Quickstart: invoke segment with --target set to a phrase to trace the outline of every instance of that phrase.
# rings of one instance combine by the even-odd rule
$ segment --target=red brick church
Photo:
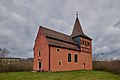
[[[35,42],[34,49],[34,63],[33,70],[38,71],[61,71],[78,70],[92,70],[92,39],[86,35],[83,31],[79,21],[78,17],[76,17],[72,34],[70,36],[53,30],[46,28],[42,26],[39,27],[38,33]]]

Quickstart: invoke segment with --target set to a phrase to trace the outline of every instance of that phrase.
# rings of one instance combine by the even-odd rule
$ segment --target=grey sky
[[[41,25],[45,26],[51,29],[70,35],[72,31],[76,16],[76,11],[80,12],[79,13],[79,19],[81,23],[83,29],[86,34],[93,38],[93,54],[97,54],[102,53],[106,54],[109,57],[116,57],[120,56],[120,6],[120,0],[0,0],[0,47],[2,48],[6,48],[11,52],[9,56],[18,57],[33,57],[33,51],[34,41],[37,34],[38,28]]]

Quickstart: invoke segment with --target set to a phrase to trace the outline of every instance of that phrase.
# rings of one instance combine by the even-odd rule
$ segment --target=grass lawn
[[[99,71],[69,71],[67,72],[8,72],[0,73],[0,80],[120,80],[120,74],[114,74],[109,72]]]

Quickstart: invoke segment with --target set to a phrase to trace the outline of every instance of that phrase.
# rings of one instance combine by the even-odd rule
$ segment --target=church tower
[[[76,15],[76,18],[74,26],[73,31],[71,35],[71,38],[74,39],[75,42],[77,42],[78,46],[79,47],[81,52],[90,53],[92,53],[92,41],[91,43],[92,39],[85,34],[84,33],[81,26],[80,22],[78,18],[78,12]]]

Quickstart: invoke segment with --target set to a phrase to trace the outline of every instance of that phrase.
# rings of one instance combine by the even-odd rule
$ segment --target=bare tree
[[[100,59],[100,55],[98,54],[93,54],[93,61],[99,61]]]
[[[1,63],[3,58],[8,54],[9,54],[9,51],[5,48],[1,49],[3,48],[0,48],[0,63]]]

